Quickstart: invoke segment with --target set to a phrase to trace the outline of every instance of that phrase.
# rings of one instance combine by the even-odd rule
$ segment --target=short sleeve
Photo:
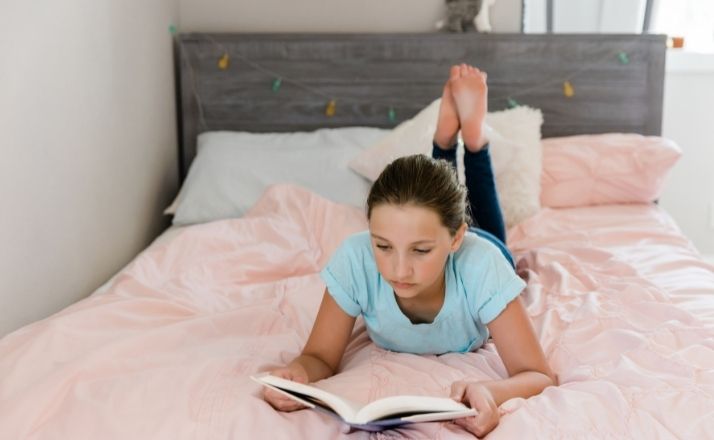
[[[353,317],[357,317],[362,311],[357,293],[361,291],[360,287],[364,285],[364,272],[361,268],[361,261],[357,258],[357,254],[351,246],[349,241],[345,240],[337,249],[333,254],[327,264],[320,273],[320,276],[324,282],[331,296],[344,312]]]
[[[483,324],[487,324],[497,317],[506,307],[506,306],[520,294],[527,284],[518,276],[510,264],[499,253],[495,252],[490,257],[490,263],[488,269],[483,272],[478,296],[476,295],[474,306],[479,319]]]

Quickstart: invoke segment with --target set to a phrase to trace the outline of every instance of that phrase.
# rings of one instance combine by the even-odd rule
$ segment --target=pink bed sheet
[[[308,335],[324,288],[317,274],[344,236],[367,227],[360,210],[332,203],[296,186],[274,185],[244,218],[187,227],[173,238],[148,248],[115,278],[104,294],[91,296],[46,319],[20,329],[0,340],[0,439],[119,439],[472,438],[469,434],[448,423],[426,423],[381,433],[347,432],[339,422],[313,411],[277,413],[261,399],[259,387],[246,376],[282,365],[298,354]],[[512,399],[502,405],[503,418],[489,438],[714,438],[714,267],[704,264],[667,214],[653,204],[546,210],[509,231],[509,243],[517,255],[519,273],[529,281],[523,296],[547,356],[561,383],[530,399]],[[475,353],[422,356],[384,351],[371,343],[359,319],[339,374],[318,385],[363,402],[394,394],[447,395],[452,381],[464,378],[497,379],[507,375],[492,343]]]

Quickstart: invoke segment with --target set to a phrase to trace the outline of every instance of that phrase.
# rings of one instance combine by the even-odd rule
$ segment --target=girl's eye
[[[427,254],[432,250],[430,249],[414,249],[414,251],[420,254]],[[391,247],[387,245],[378,245],[380,244],[376,245],[377,248],[383,251],[389,250]]]

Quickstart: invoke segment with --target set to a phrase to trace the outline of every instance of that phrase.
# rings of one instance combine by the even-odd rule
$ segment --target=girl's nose
[[[402,257],[397,257],[395,267],[395,275],[396,281],[406,281],[410,279],[412,274],[412,270],[411,263],[408,258]]]

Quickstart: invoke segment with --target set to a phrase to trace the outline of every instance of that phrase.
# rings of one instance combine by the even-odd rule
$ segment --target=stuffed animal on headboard
[[[465,32],[475,30],[479,32],[489,32],[492,30],[490,22],[489,12],[496,0],[446,0],[447,10],[447,19],[437,22],[437,29],[453,32]]]

